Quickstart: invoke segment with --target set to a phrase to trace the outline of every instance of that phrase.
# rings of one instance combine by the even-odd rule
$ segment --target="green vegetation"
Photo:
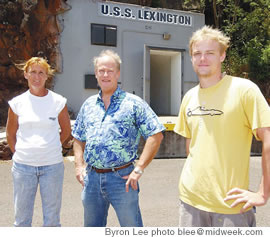
[[[226,32],[231,38],[231,46],[228,52],[228,59],[225,64],[226,70],[227,71],[232,74],[242,76],[247,76],[251,79],[259,83],[264,83],[270,80],[270,0],[257,0],[253,1],[249,0],[238,0],[240,1],[227,0],[228,4],[224,10],[221,23],[218,27]]]
[[[206,24],[222,30],[231,38],[231,45],[227,53],[227,58],[224,64],[224,70],[229,74],[248,78],[252,80],[260,86],[264,95],[268,98],[270,98],[270,0],[182,0],[182,9],[196,9],[205,14]],[[158,0],[152,0],[153,7],[156,7],[164,1]]]

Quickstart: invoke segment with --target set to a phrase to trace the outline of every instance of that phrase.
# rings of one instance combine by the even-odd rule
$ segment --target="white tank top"
[[[66,98],[49,90],[47,95],[43,97],[38,97],[31,94],[29,90],[24,93],[14,98],[8,102],[12,110],[18,117],[18,122],[19,126],[17,131],[16,138],[15,152],[13,156],[13,161],[20,163],[33,166],[40,166],[56,164],[62,162],[62,148],[60,140],[58,116],[66,104]]]

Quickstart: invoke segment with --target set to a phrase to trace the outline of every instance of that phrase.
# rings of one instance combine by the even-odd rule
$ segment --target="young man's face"
[[[221,70],[221,63],[224,61],[226,54],[225,52],[221,53],[220,46],[218,42],[214,40],[202,40],[195,42],[192,46],[192,52],[191,59],[193,66],[194,70],[200,79],[201,78],[206,78],[210,77],[215,76],[215,75],[220,76]]]
[[[117,83],[120,76],[120,72],[117,67],[116,62],[111,57],[107,56],[103,56],[102,58],[98,59],[98,61],[96,67],[95,74],[99,85],[103,93],[113,93],[117,88]]]

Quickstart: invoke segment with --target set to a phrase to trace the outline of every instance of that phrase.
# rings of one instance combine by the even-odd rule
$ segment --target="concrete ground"
[[[144,224],[146,227],[178,227],[178,207],[179,203],[178,196],[178,181],[181,170],[186,159],[155,159],[145,171],[140,181],[141,188],[140,199],[140,203]],[[67,227],[79,227],[83,226],[83,210],[80,196],[82,188],[76,180],[74,174],[74,163],[70,159],[65,159],[65,175],[63,193],[63,199],[61,215],[62,226]],[[0,227],[11,227],[14,221],[13,212],[12,182],[11,171],[12,161],[0,161],[0,181],[1,185],[0,194]],[[261,161],[260,157],[251,157],[250,190],[257,190],[260,181],[261,171]],[[257,208],[257,227],[263,227],[270,226],[270,203],[265,206]],[[42,226],[42,211],[40,197],[38,193],[36,200],[33,221],[33,226]],[[108,226],[118,227],[119,225],[114,211],[110,209],[108,220]]]

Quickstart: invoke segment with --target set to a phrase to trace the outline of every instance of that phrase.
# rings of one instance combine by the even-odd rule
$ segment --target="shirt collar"
[[[118,85],[117,88],[111,97],[111,101],[115,100],[116,99],[120,98],[120,96],[124,93],[123,89],[122,91]],[[102,101],[102,90],[100,90],[98,94],[98,101]]]

